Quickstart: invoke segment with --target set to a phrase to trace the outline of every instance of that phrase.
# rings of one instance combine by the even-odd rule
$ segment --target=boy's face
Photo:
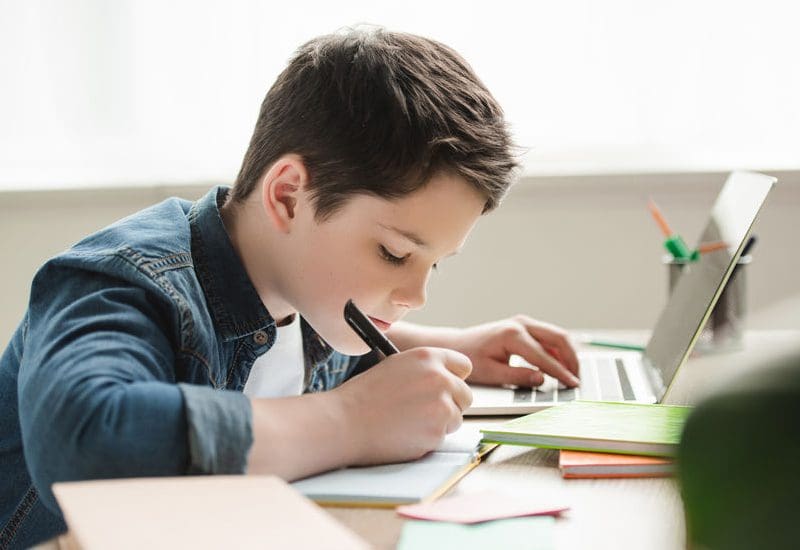
[[[427,281],[435,264],[460,249],[483,210],[485,199],[459,176],[440,174],[421,189],[401,199],[391,201],[366,195],[356,195],[324,222],[315,222],[311,209],[305,208],[295,221],[291,232],[293,261],[285,274],[284,289],[288,300],[326,341],[339,352],[350,355],[364,354],[370,350],[345,322],[342,310],[349,298],[384,332],[410,310],[425,305]]]

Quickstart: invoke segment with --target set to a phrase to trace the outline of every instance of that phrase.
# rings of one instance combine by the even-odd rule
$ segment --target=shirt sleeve
[[[247,453],[253,443],[252,426],[252,413],[250,401],[245,395],[239,392],[220,390],[188,384],[178,384],[184,399],[188,428],[189,460],[188,473],[197,473],[240,474],[245,472]]]
[[[28,470],[43,502],[54,510],[58,510],[50,488],[56,481],[145,476],[178,475],[189,473],[244,473],[247,453],[252,443],[252,414],[249,401],[241,393],[177,383],[175,375],[175,344],[170,319],[174,312],[166,296],[101,271],[49,263],[37,275],[32,285],[28,327],[18,379],[20,423]]]

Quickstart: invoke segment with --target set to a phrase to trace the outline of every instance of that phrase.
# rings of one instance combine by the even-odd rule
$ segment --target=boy
[[[244,163],[232,190],[219,186],[194,204],[173,198],[101,230],[45,264],[32,282],[29,309],[0,362],[0,468],[1,472],[0,547],[29,546],[66,529],[49,487],[54,481],[137,476],[231,473],[273,473],[290,480],[339,466],[414,459],[437,446],[445,434],[456,429],[472,398],[465,381],[538,385],[545,371],[571,386],[577,385],[577,360],[563,330],[522,317],[461,330],[423,327],[398,322],[409,310],[423,306],[428,276],[439,260],[458,251],[480,215],[494,208],[509,186],[515,165],[501,109],[463,60],[449,48],[426,39],[376,29],[320,37],[301,47],[266,95]],[[346,324],[341,311],[350,297],[402,350],[371,367],[366,346]],[[541,370],[508,367],[511,353],[520,354]]]

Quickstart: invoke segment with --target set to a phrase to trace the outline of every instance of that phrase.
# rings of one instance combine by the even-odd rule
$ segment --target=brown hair
[[[319,222],[330,216],[353,194],[369,194],[388,199],[400,198],[424,186],[437,173],[446,171],[464,178],[486,197],[484,213],[496,207],[510,185],[517,165],[513,156],[511,139],[500,107],[469,66],[453,49],[429,39],[375,28],[360,28],[316,38],[300,47],[264,98],[251,141],[232,192],[231,200],[241,202],[252,192],[263,173],[285,153],[300,154],[309,172],[309,190]]]

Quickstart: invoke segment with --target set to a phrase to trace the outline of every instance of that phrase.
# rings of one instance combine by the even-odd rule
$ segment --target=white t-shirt
[[[304,371],[304,358],[300,318],[299,314],[295,314],[291,324],[277,327],[277,333],[274,345],[265,353],[256,359],[252,367],[244,388],[243,393],[251,397],[284,397],[300,395],[303,391]]]

